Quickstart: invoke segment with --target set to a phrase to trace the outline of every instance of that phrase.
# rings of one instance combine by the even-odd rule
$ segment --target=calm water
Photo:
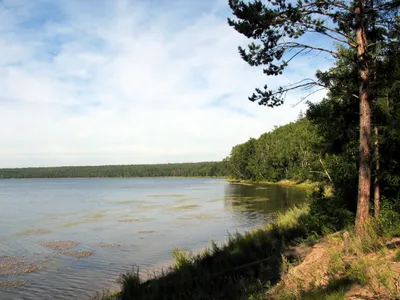
[[[303,202],[306,193],[298,189],[275,186],[249,186],[230,184],[223,179],[185,179],[181,178],[147,179],[51,179],[29,180],[1,180],[0,186],[0,299],[89,299],[103,287],[115,289],[118,276],[135,265],[144,270],[158,267],[168,264],[172,250],[177,247],[198,250],[209,245],[209,240],[225,241],[227,234],[262,226],[271,221],[274,213],[285,210],[291,206]],[[57,244],[50,246],[46,243],[56,241],[70,241],[71,249],[57,249]],[[87,257],[76,258],[76,253]]]

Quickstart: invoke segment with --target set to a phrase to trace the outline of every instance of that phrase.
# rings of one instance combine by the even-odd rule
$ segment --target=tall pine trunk
[[[374,145],[375,167],[374,190],[374,214],[375,218],[379,218],[380,208],[380,161],[379,144],[378,115],[379,106],[378,105],[378,98],[377,71],[377,42],[376,21],[376,17],[374,13],[374,5],[376,0],[370,0],[369,4],[370,18],[370,31],[371,29],[370,40],[371,43],[370,48],[371,56],[372,56],[370,69],[372,72],[372,81],[371,98],[371,102],[374,103],[375,117],[374,132],[375,140]]]
[[[370,77],[368,57],[367,49],[368,45],[367,38],[365,14],[365,0],[356,0],[355,10],[356,24],[357,57],[360,81],[359,93],[360,107],[360,138],[359,161],[359,177],[358,198],[356,218],[356,230],[358,234],[362,234],[364,231],[364,226],[369,219],[369,209],[371,186],[371,120],[370,97],[369,85]]]

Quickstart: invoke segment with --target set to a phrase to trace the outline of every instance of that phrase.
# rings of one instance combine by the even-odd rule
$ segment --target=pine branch
[[[278,45],[278,46],[282,46],[283,49],[292,49],[297,48],[310,49],[312,50],[325,52],[330,54],[336,57],[340,57],[342,55],[338,52],[327,49],[319,47],[308,45],[295,42],[285,42],[287,43],[279,44]]]

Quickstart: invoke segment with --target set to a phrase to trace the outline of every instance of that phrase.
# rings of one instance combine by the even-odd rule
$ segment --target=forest
[[[226,175],[227,171],[224,163],[220,162],[200,162],[198,163],[177,163],[165,164],[121,165],[87,166],[44,167],[42,168],[16,168],[0,169],[0,179],[39,178],[81,178],[88,177],[92,178],[103,177],[171,177],[221,177]]]

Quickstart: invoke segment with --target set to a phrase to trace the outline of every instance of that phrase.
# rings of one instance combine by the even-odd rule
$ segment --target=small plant
[[[286,257],[287,256],[282,255],[281,273],[281,277],[285,276],[288,272],[289,270],[291,265],[289,261]]]
[[[343,260],[341,252],[333,251],[331,252],[330,252],[329,271],[329,275],[332,277],[336,277],[336,276],[344,273],[346,269],[346,266]]]
[[[369,263],[370,263],[367,258],[360,258],[352,264],[346,273],[346,277],[350,280],[354,282],[356,282],[362,285],[366,285],[368,283],[369,277],[368,279],[369,269]]]
[[[185,250],[177,248],[172,251],[172,256],[175,260],[175,262],[174,269],[178,270],[190,265],[193,260],[193,259],[192,255],[188,253]]]
[[[121,275],[118,281],[118,282],[121,286],[121,299],[128,300],[133,300],[142,295],[143,292],[141,288],[141,282],[139,274],[139,268],[134,268],[132,271]]]
[[[291,229],[299,225],[300,221],[301,218],[307,214],[308,214],[309,210],[309,209],[308,205],[303,205],[301,206],[296,206],[290,209],[284,213],[285,214],[279,213],[277,216],[276,225],[281,228],[284,229]]]
[[[400,296],[396,289],[396,287],[393,280],[396,276],[390,268],[390,266],[388,266],[378,272],[377,273],[376,277],[380,284],[385,287],[387,291],[394,299],[399,299],[395,296]]]
[[[400,262],[400,248],[396,250],[394,256],[394,261],[399,262]]]
[[[94,300],[116,300],[120,299],[119,296],[119,294],[114,292],[109,292],[111,291],[107,289],[103,289],[102,292],[97,292],[95,296],[91,299]]]

